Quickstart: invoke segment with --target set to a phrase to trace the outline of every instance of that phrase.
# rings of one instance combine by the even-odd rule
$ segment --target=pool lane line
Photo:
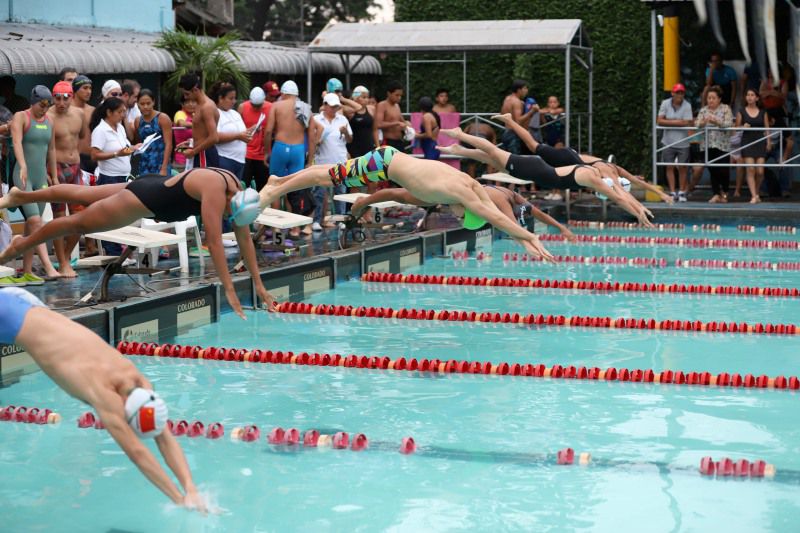
[[[696,232],[700,231],[705,232],[717,232],[721,231],[721,226],[717,224],[704,224],[688,226],[682,223],[655,223],[653,227],[646,227],[638,223],[617,221],[594,221],[574,219],[567,220],[567,225],[574,228],[581,228],[603,230],[624,230],[653,232],[680,232],[689,231]]]
[[[615,256],[553,255],[554,263],[565,263],[583,265],[595,265],[652,268],[697,268],[708,269],[747,270],[796,271],[800,271],[800,262],[780,261],[782,262],[737,260],[729,261],[718,259],[677,259],[671,264],[663,258]],[[505,252],[502,257],[503,265],[507,266],[510,262],[535,263],[544,263],[543,258],[522,254]],[[479,261],[485,261],[488,256],[482,256],[480,252],[475,258]],[[465,258],[463,254],[452,257],[456,261]]]
[[[591,316],[574,316],[508,313],[449,310],[418,309],[351,306],[321,304],[316,306],[306,303],[285,302],[278,304],[278,313],[375,318],[389,320],[416,320],[505,324],[541,325],[564,327],[581,327],[611,329],[677,331],[740,334],[796,335],[800,334],[800,328],[793,324],[753,323],[685,321],[668,319],[660,320],[640,318],[618,318]]]
[[[800,297],[800,288],[723,286],[674,284],[665,284],[626,282],[558,280],[521,278],[501,278],[408,274],[370,272],[361,275],[361,281],[376,283],[401,283],[438,285],[537,288],[615,292],[674,293],[720,295],[741,295],[771,297]]]
[[[668,370],[656,372],[651,369],[637,369],[563,366],[557,363],[548,368],[544,364],[494,363],[490,362],[459,360],[421,359],[400,357],[395,359],[384,356],[325,354],[304,352],[297,354],[290,351],[255,350],[182,345],[129,342],[123,341],[116,346],[121,354],[189,359],[201,359],[270,364],[288,364],[302,366],[337,367],[415,372],[473,374],[544,378],[653,383],[741,388],[765,388],[781,390],[800,390],[800,379],[795,376],[786,377],[782,375],[776,377],[733,374],[725,372],[714,375],[708,372],[688,372]]]
[[[800,249],[800,241],[770,240],[742,239],[725,239],[666,237],[632,236],[598,235],[576,235],[577,243],[571,244],[618,244],[651,246],[655,245],[677,247],[710,248],[742,248],[765,249],[794,250]],[[540,234],[539,239],[544,242],[564,242],[568,240],[561,234]]]
[[[61,415],[46,408],[19,406],[10,405],[4,407],[0,406],[0,422],[9,422],[44,425],[49,424],[58,424],[61,420]]]

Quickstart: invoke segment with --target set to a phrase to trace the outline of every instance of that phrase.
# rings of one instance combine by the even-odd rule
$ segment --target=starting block
[[[4,266],[0,266],[0,277],[14,276],[16,272],[14,268],[12,268]]]
[[[534,182],[528,181],[513,177],[508,174],[499,172],[498,173],[484,174],[477,179],[481,180],[490,181],[509,184],[520,185],[528,185]]]
[[[362,242],[366,240],[366,234],[365,229],[377,229],[388,230],[400,227],[405,223],[401,222],[394,224],[382,224],[383,218],[382,209],[401,207],[408,207],[419,208],[419,206],[406,204],[394,201],[385,201],[369,204],[373,211],[373,223],[365,223],[361,222],[350,214],[342,215],[334,215],[327,220],[342,224],[339,235],[339,244],[342,249],[347,248],[349,234],[354,242]],[[371,195],[364,193],[346,193],[334,195],[333,200],[352,204],[361,199]]]
[[[186,241],[186,236],[129,226],[118,229],[87,234],[87,238],[116,243],[127,247],[121,255],[108,262],[102,280],[100,302],[108,301],[108,285],[112,277],[116,274],[146,274],[165,273],[171,271],[168,269],[159,269],[135,267],[131,268],[123,266],[124,262],[129,258],[134,251],[140,248],[146,249],[179,244]],[[98,261],[98,257],[88,259]],[[104,260],[109,256],[103,256]]]
[[[286,236],[283,230],[310,225],[314,220],[310,217],[271,208],[265,208],[254,222],[262,226],[253,237],[255,243],[266,233],[266,228],[270,228],[273,230],[272,245],[265,245],[266,250],[281,251],[287,254],[298,247],[290,247],[285,244]],[[234,231],[222,235],[222,239],[236,240]]]

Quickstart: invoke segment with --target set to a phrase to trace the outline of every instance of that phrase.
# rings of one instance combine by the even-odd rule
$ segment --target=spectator
[[[247,145],[253,138],[252,130],[246,127],[240,114],[234,109],[237,94],[236,89],[232,84],[225,82],[217,82],[211,88],[209,92],[211,98],[217,106],[219,114],[219,121],[217,125],[218,138],[217,149],[220,167],[233,173],[241,181],[244,168]]]
[[[769,128],[769,116],[760,106],[758,93],[753,89],[747,89],[745,93],[746,106],[737,114],[736,127],[753,128]],[[764,139],[768,132],[762,131],[744,131],[742,135],[742,145],[741,156],[745,164],[754,164],[763,165],[767,153],[771,150],[770,141]],[[764,167],[746,167],[746,176],[751,195],[750,203],[760,203],[759,190],[764,177]],[[749,146],[750,143],[756,143]]]
[[[368,89],[363,86],[357,86],[353,91],[351,95],[352,99],[340,98],[344,103],[350,104],[345,110],[345,116],[348,116],[353,138],[351,143],[346,147],[352,157],[359,157],[379,146],[376,136],[376,132],[373,127],[374,119],[375,107],[369,104],[370,94]]]
[[[524,111],[524,100],[528,93],[528,84],[523,80],[515,80],[512,84],[510,94],[506,96],[501,107],[501,114],[510,113],[513,120],[527,129],[532,116],[540,110],[538,105],[534,104],[526,111]],[[505,150],[513,154],[518,155],[522,153],[524,145],[517,135],[509,128],[506,128],[501,135],[501,141]]]
[[[95,109],[90,124],[91,132],[91,155],[93,160],[97,161],[99,174],[97,185],[120,183],[125,183],[130,175],[131,171],[130,157],[136,148],[131,146],[125,130],[124,122],[127,109],[123,101],[117,97],[108,97]],[[118,244],[105,242],[105,250],[108,255],[120,255],[122,250]]]
[[[139,175],[151,174],[170,175],[170,156],[172,152],[172,122],[167,115],[158,111],[154,108],[155,100],[153,92],[148,89],[142,89],[139,94],[137,106],[142,114],[134,120],[135,142],[143,142],[149,136],[155,134],[161,137],[152,142],[142,154],[139,164]]]
[[[59,73],[58,77],[60,81],[65,81],[71,84],[78,75],[77,70],[73,67],[64,67]]]
[[[115,80],[108,80],[102,85],[101,92],[102,98],[101,102],[109,98],[116,98],[121,99],[122,95],[122,89],[119,83]]]
[[[55,141],[52,122],[47,118],[47,112],[53,100],[50,90],[40,84],[33,88],[29,102],[29,109],[19,111],[14,115],[11,127],[11,134],[16,163],[13,173],[14,186],[24,191],[34,191],[46,187],[49,182],[55,183],[57,179]],[[28,251],[23,256],[23,276],[3,278],[0,282],[0,286],[42,285],[45,280],[33,274],[33,251]],[[42,226],[42,217],[46,204],[34,203],[20,206],[25,220],[24,235],[30,235]],[[45,244],[34,247],[44,269],[47,278],[54,279],[62,276],[54,268],[49,258]]]
[[[3,105],[11,112],[14,113],[28,109],[30,105],[27,99],[24,97],[15,93],[16,85],[16,80],[11,76],[5,75],[7,76],[0,76],[0,94],[4,99]]]
[[[280,97],[281,93],[278,84],[274,81],[271,80],[264,83],[262,87],[266,97],[266,101],[270,103],[274,103]]]
[[[245,185],[259,190],[267,184],[267,168],[265,160],[265,139],[264,132],[272,103],[266,100],[266,95],[263,89],[257,86],[251,90],[248,101],[243,102],[238,106],[238,111],[242,118],[245,126],[249,129],[253,129],[253,135],[247,146],[245,157],[245,162],[242,179]]]
[[[192,138],[178,145],[177,148],[183,150],[187,160],[191,160],[192,168],[218,168],[220,164],[216,145],[218,141],[217,124],[219,120],[219,111],[214,101],[208,97],[202,89],[202,81],[199,75],[195,73],[187,73],[180,78],[178,85],[184,97],[193,99],[196,103],[196,107],[193,116]]]
[[[84,115],[84,120],[87,125],[90,123],[92,114],[95,108],[89,104],[92,94],[92,80],[86,76],[79,75],[72,81],[73,93],[73,98],[71,106],[81,110]],[[97,164],[91,159],[90,134],[86,138],[82,138],[79,143],[81,168],[84,171],[93,174]]]
[[[708,158],[711,163],[710,170],[712,189],[714,194],[708,203],[727,203],[727,195],[729,188],[730,172],[728,167],[713,166],[717,164],[729,164],[730,132],[719,128],[729,128],[733,123],[733,117],[730,107],[722,102],[723,90],[717,86],[711,86],[706,92],[706,104],[699,112],[695,123],[697,127],[708,127],[705,137],[702,142],[704,147],[707,147]]]
[[[338,96],[333,92],[328,92],[323,99],[322,112],[313,118],[321,126],[321,133],[317,147],[315,164],[332,164],[343,163],[348,160],[347,146],[353,139],[352,130],[346,117],[340,113],[341,107],[341,102]],[[312,192],[315,203],[313,231],[321,231],[327,204],[327,187],[315,186]],[[345,208],[342,202],[336,202],[335,211],[339,214],[344,214]],[[334,188],[334,194],[346,193],[346,186],[342,184]]]
[[[685,202],[688,189],[687,180],[687,166],[682,166],[689,163],[690,151],[688,130],[666,129],[663,133],[661,144],[669,147],[662,149],[662,161],[666,163],[677,163],[681,166],[668,165],[665,172],[669,188],[669,193],[675,201]],[[694,124],[691,106],[685,99],[685,88],[683,84],[677,83],[672,88],[671,97],[662,101],[658,114],[657,122],[658,126],[689,127]],[[677,193],[675,186],[675,172],[677,168],[679,187]]]
[[[424,155],[424,159],[439,160],[440,154],[436,147],[441,123],[438,113],[433,110],[433,101],[428,97],[422,97],[419,101],[419,108],[422,113],[422,120],[420,126],[420,131],[415,134]]]
[[[713,85],[721,88],[723,94],[721,103],[730,106],[734,104],[736,100],[736,93],[738,76],[735,70],[731,67],[723,63],[723,59],[721,53],[717,52],[713,52],[710,57],[710,61],[705,72],[706,81],[703,93],[704,98]]]
[[[456,108],[449,100],[449,90],[445,88],[440,88],[436,90],[435,97],[436,102],[433,107],[433,111],[439,114],[444,113],[454,113],[458,112]]]
[[[565,145],[564,131],[565,127],[564,121],[566,117],[564,108],[560,104],[558,97],[552,95],[548,97],[548,103],[547,107],[539,111],[543,116],[541,128],[543,132],[543,137],[544,143],[556,148],[563,148]]]
[[[382,135],[382,145],[391,146],[400,151],[405,151],[407,143],[405,138],[406,130],[408,123],[403,119],[400,104],[404,93],[402,85],[398,82],[392,80],[387,87],[386,94],[386,99],[377,104],[375,116],[374,126]]]
[[[175,113],[173,121],[173,131],[175,146],[176,146],[192,138],[192,124],[196,103],[193,99],[183,96],[181,98],[181,109]],[[174,150],[174,165],[177,171],[181,171],[186,167],[186,158],[182,151]]]
[[[141,85],[135,80],[131,79],[127,79],[122,81],[121,88],[122,92],[121,99],[125,102],[127,110],[126,113],[126,128],[133,132],[133,125],[135,121],[141,114],[138,104],[138,99],[141,89]]]

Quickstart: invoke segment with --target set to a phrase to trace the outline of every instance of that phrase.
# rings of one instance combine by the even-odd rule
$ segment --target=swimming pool
[[[791,530],[800,507],[800,418],[796,391],[412,372],[141,357],[132,357],[169,403],[171,418],[223,423],[227,436],[218,440],[180,438],[196,480],[224,512],[204,519],[173,508],[125,458],[105,432],[75,427],[74,420],[86,409],[37,372],[0,391],[0,404],[55,406],[65,421],[59,427],[0,423],[2,488],[5,523],[27,530],[70,531],[270,531],[282,529],[359,530],[573,530],[578,528],[623,531],[662,530]],[[615,329],[252,313],[246,323],[231,315],[175,338],[181,344],[416,358],[461,359],[510,363],[739,373],[796,376],[797,336]],[[309,303],[500,312],[740,322],[798,322],[800,298],[619,292],[385,283],[350,281],[309,298]],[[798,272],[577,264],[548,265],[502,259],[504,252],[519,252],[511,242],[495,242],[491,261],[435,259],[405,273],[630,282],[799,287]],[[647,257],[681,259],[795,261],[797,250],[598,245],[547,243],[559,255]],[[274,426],[367,434],[371,446],[365,451],[273,447],[264,440],[267,431]],[[717,479],[701,476],[697,470],[702,456],[763,459],[777,467],[776,479]],[[555,452],[567,447],[593,455],[589,467],[556,465]],[[257,444],[230,440],[231,428],[256,423],[263,431]],[[796,240],[794,235],[743,234],[727,227],[722,232],[694,237]],[[402,437],[414,437],[420,449],[410,456],[397,453]],[[642,232],[612,231],[604,234],[639,236]]]

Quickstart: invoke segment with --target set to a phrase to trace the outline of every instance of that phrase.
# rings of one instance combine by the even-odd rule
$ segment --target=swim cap
[[[233,197],[230,204],[231,210],[231,214],[229,218],[235,225],[241,227],[249,225],[256,220],[261,211],[259,194],[254,188],[248,188],[243,191],[237,192]]]
[[[280,91],[282,94],[289,95],[299,96],[299,90],[297,85],[294,81],[288,80],[281,85]]]
[[[258,87],[254,87],[250,92],[249,98],[250,102],[254,105],[261,105],[266,100],[266,96],[262,88]]]
[[[414,140],[416,136],[416,132],[413,127],[409,126],[406,126],[403,137],[404,139],[405,140],[409,142]]]
[[[52,92],[54,94],[60,94],[73,95],[73,88],[71,83],[66,81],[58,81],[54,86]]]
[[[128,396],[125,403],[125,411],[128,424],[139,437],[150,438],[160,435],[166,426],[168,418],[168,409],[165,402],[152,390],[136,387]]]
[[[479,229],[484,226],[487,222],[486,220],[478,216],[469,210],[465,208],[464,213],[463,227],[467,229],[474,230]]]
[[[117,90],[122,91],[120,84],[115,80],[111,79],[106,81],[103,85],[101,89],[101,93],[103,98],[107,98],[110,92]]]
[[[630,192],[631,187],[631,183],[628,179],[623,177],[619,177],[618,179],[623,188],[626,192]],[[604,177],[603,180],[610,188],[614,189],[614,181],[608,177]],[[602,200],[607,200],[607,196],[596,190],[595,195]]]
[[[365,94],[367,95],[369,94],[369,90],[364,86],[362,85],[358,85],[360,86],[355,87],[352,92],[352,97],[355,98]]]
[[[29,101],[31,106],[35,105],[42,101],[46,101],[50,104],[52,104],[53,99],[51,91],[46,87],[42,85],[37,85],[33,87]]]
[[[77,91],[81,87],[87,84],[91,86],[92,82],[90,78],[84,75],[78,75],[72,82],[73,91]]]
[[[332,78],[327,81],[326,86],[327,92],[331,93],[334,92],[343,90],[343,84],[338,78]]]

